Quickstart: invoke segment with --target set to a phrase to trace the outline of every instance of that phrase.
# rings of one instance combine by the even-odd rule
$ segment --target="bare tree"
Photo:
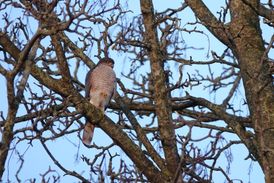
[[[224,0],[223,5],[216,15],[210,11],[210,7],[201,0],[186,0],[176,8],[168,8],[163,11],[155,11],[152,0],[140,0],[140,14],[133,13],[125,1],[92,1],[22,0],[18,1],[2,0],[0,4],[1,15],[0,34],[0,74],[6,81],[5,89],[6,99],[5,109],[1,111],[0,176],[4,182],[10,182],[3,177],[9,154],[16,151],[20,164],[15,174],[17,182],[21,182],[20,172],[24,167],[24,157],[18,146],[23,143],[32,144],[36,142],[40,143],[47,155],[58,168],[54,170],[50,166],[47,171],[40,174],[41,182],[60,182],[62,172],[83,182],[213,182],[215,174],[221,174],[226,182],[234,182],[227,169],[231,162],[230,148],[242,143],[249,152],[247,159],[258,162],[265,175],[265,182],[274,183],[274,152],[273,61],[269,55],[273,49],[274,35],[268,40],[264,39],[261,26],[273,29],[274,17],[272,0],[264,3],[257,0]],[[117,94],[112,102],[106,115],[92,105],[83,97],[84,77],[88,69],[94,67],[96,60],[106,56],[112,57],[116,60],[117,80],[119,85]],[[65,136],[71,142],[81,144],[81,135],[86,117],[112,139],[104,146],[95,141],[87,148],[79,144],[75,147],[80,153],[83,148],[95,154],[91,157],[81,155],[82,163],[89,166],[90,177],[62,164],[54,154],[49,145]],[[199,35],[207,37],[204,28],[225,46],[221,53],[215,47],[208,49],[207,57],[202,60],[196,60],[194,53],[200,51],[199,48],[188,47],[183,38],[187,36]],[[190,9],[194,14],[195,19],[183,15]],[[227,163],[219,164],[220,160],[224,161],[223,156],[227,157]],[[121,151],[125,153],[127,160],[121,158]],[[36,179],[29,179],[28,182],[36,182]],[[217,96],[219,100],[214,100],[211,96]],[[227,134],[237,136],[236,140]],[[243,88],[244,94],[238,95]],[[188,59],[185,54],[192,54]]]

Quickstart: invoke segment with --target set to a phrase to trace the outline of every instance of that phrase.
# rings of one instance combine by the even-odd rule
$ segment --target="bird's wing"
[[[89,96],[91,85],[91,74],[94,70],[96,67],[97,66],[94,67],[91,69],[90,70],[87,74],[85,80],[85,97],[88,98],[89,98]]]

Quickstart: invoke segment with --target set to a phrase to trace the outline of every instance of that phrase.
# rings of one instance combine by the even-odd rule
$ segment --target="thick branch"
[[[29,43],[25,47],[22,52],[18,51],[16,54],[17,60],[16,64],[12,71],[6,73],[7,85],[8,110],[7,119],[5,123],[4,122],[4,127],[2,136],[0,144],[0,164],[1,162],[0,171],[0,180],[3,174],[6,160],[11,143],[13,139],[13,129],[15,122],[16,115],[19,107],[20,102],[23,96],[25,86],[26,86],[28,78],[30,74],[30,67],[31,63],[26,63],[27,57],[29,56],[31,60],[35,55],[37,48],[37,44],[35,50],[30,52],[33,45],[39,37],[38,34],[35,34]],[[16,48],[4,33],[0,33],[0,45],[5,49],[9,49],[13,54],[16,50]],[[23,76],[20,81],[18,87],[17,92],[15,92],[14,81],[16,74],[18,74],[19,70],[23,70]]]
[[[152,145],[150,141],[148,139],[145,132],[144,131],[133,114],[130,110],[125,104],[120,96],[117,94],[118,95],[115,100],[117,100],[116,101],[129,120],[136,132],[141,142],[143,143],[152,159],[155,161],[158,166],[162,169],[164,173],[166,172],[166,168],[163,160],[159,155]]]
[[[197,18],[199,18],[201,21],[212,34],[223,43],[228,46],[231,47],[231,44],[228,36],[226,33],[225,26],[220,22],[217,19],[210,11],[207,7],[203,2],[202,0],[185,0],[185,1],[195,14]]]
[[[257,145],[255,140],[253,139],[253,135],[245,130],[244,126],[236,120],[238,119],[236,118],[235,118],[226,114],[224,106],[220,105],[214,104],[205,99],[201,98],[197,98],[190,96],[188,98],[194,101],[198,104],[202,106],[206,107],[215,113],[218,117],[226,122],[235,132],[244,143],[250,151],[255,158],[258,158],[258,152],[256,146]]]
[[[51,77],[40,69],[40,68],[33,64],[31,68],[31,73],[34,78],[44,85],[58,93],[64,97],[69,99],[75,106],[78,111],[83,114],[86,114],[87,118],[90,119],[89,121],[97,122],[97,125],[103,129],[114,141],[118,145],[122,148],[142,172],[153,182],[159,182],[165,180],[163,176],[159,171],[153,164],[144,154],[140,148],[136,145],[132,141],[127,135],[127,134],[120,129],[117,125],[108,118],[103,116],[103,113],[92,105],[82,96],[75,89],[70,87],[62,80],[58,80]],[[8,43],[6,51],[13,57],[17,60],[19,55],[20,51],[10,40],[4,40]]]
[[[261,4],[260,4],[257,6],[255,6],[247,0],[242,0],[243,2],[249,6],[259,15],[267,19],[273,24],[274,24],[274,11],[270,9],[267,8]]]
[[[151,0],[141,0],[141,12],[142,12],[145,29],[146,39],[148,43],[150,49],[148,51],[149,56],[150,60],[151,72],[153,80],[154,90],[154,96],[156,111],[161,139],[162,144],[165,155],[167,166],[169,170],[172,174],[170,177],[172,180],[175,175],[174,169],[175,171],[179,164],[179,157],[177,152],[177,148],[174,127],[172,121],[171,109],[169,106],[169,98],[167,89],[166,84],[166,79],[165,72],[163,67],[164,63],[163,57],[161,57],[160,47],[159,42],[157,36],[157,30],[154,21],[155,21],[153,5]]]

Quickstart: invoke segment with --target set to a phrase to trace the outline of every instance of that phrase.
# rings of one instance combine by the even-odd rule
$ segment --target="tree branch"
[[[174,127],[172,121],[171,109],[169,106],[169,100],[168,91],[166,85],[166,77],[164,69],[164,62],[160,49],[155,22],[154,12],[152,0],[141,0],[141,10],[143,18],[145,29],[145,38],[147,41],[150,49],[148,49],[148,55],[150,60],[151,72],[153,80],[154,91],[154,96],[156,111],[161,139],[162,144],[168,169],[171,174],[169,178],[172,180],[175,175],[174,171],[178,167],[179,161],[179,156],[177,152],[177,147]],[[183,180],[180,177],[179,182]]]
[[[192,10],[194,13],[201,21],[210,32],[218,39],[224,44],[230,47],[232,47],[229,36],[228,35],[226,32],[225,27],[222,23],[218,21],[218,19],[214,16],[203,2],[202,0],[185,0],[185,1]]]

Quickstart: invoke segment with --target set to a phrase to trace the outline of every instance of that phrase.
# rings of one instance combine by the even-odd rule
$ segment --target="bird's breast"
[[[102,67],[99,67],[94,70],[91,77],[92,81],[91,90],[99,90],[105,92],[103,93],[107,93],[111,92],[112,93],[116,84],[116,78],[115,73],[112,68],[103,65]]]

